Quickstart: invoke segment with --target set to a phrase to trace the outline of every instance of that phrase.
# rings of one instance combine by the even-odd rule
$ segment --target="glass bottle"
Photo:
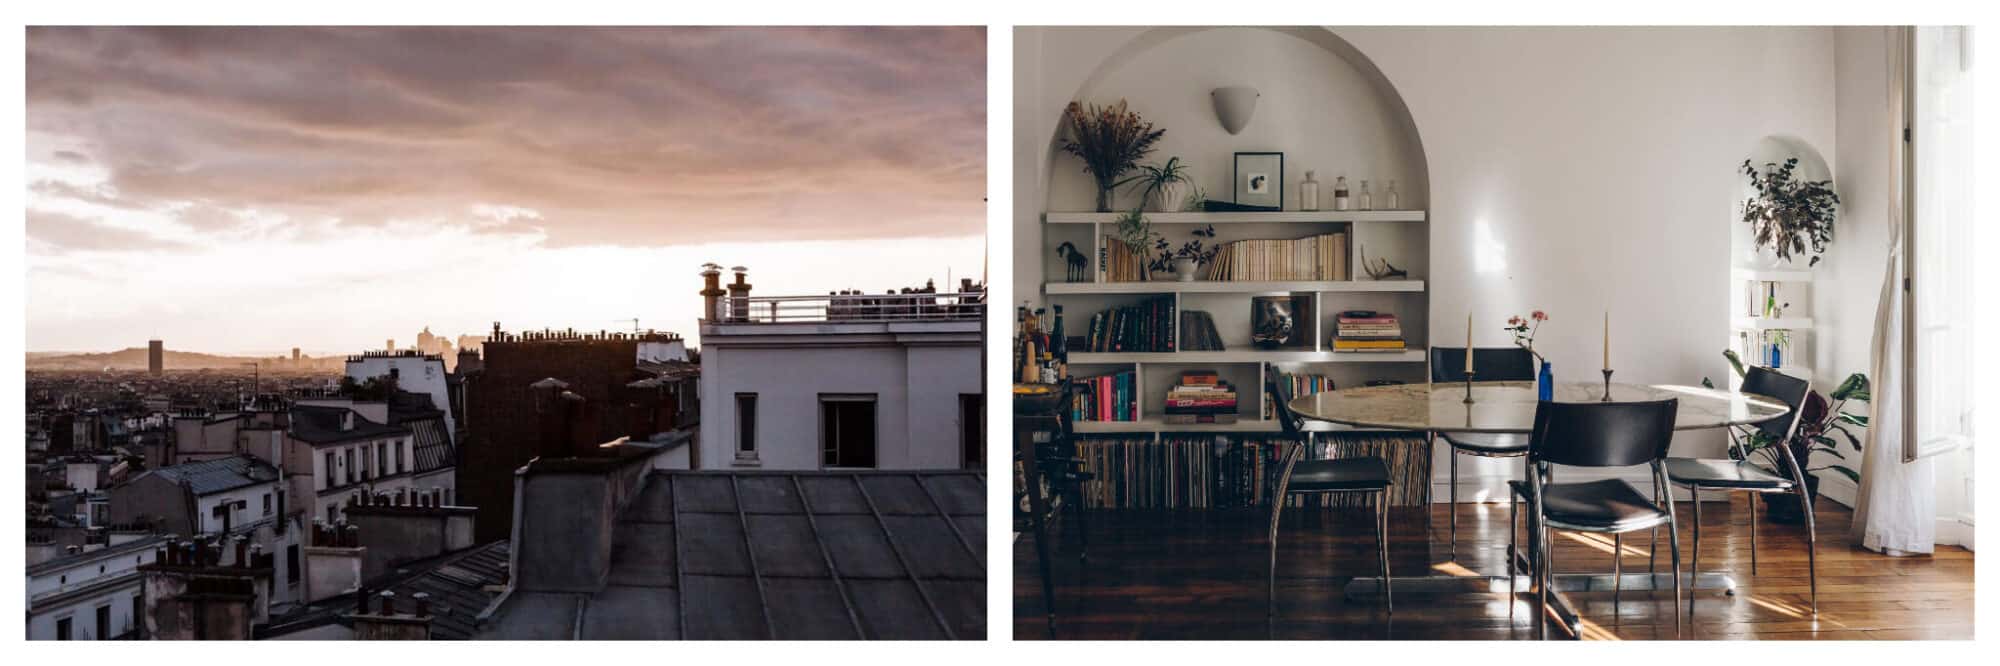
[[[1334,210],[1339,211],[1344,211],[1349,210],[1349,193],[1344,175],[1338,177],[1334,186]]]
[[[1319,211],[1319,183],[1315,180],[1315,170],[1306,170],[1304,181],[1300,184],[1299,209],[1303,211]]]
[[[1067,350],[1066,333],[1064,327],[1062,305],[1053,305],[1054,319],[1051,343],[1051,349],[1056,368],[1057,380],[1068,380],[1067,365]]]
[[[1360,180],[1360,187],[1357,198],[1357,210],[1366,211],[1372,210],[1372,197],[1367,180]]]
[[[1395,180],[1391,179],[1388,183],[1385,193],[1385,209],[1390,210],[1400,210],[1400,205],[1399,196],[1395,184]]]

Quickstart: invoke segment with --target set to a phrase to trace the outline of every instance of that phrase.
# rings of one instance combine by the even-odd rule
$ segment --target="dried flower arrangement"
[[[1805,256],[1808,245],[1811,249],[1808,267],[1816,265],[1833,236],[1833,228],[1839,196],[1830,189],[1831,180],[1811,181],[1793,180],[1799,159],[1789,157],[1782,166],[1767,164],[1761,173],[1746,159],[1740,167],[1758,193],[1743,202],[1743,221],[1751,225],[1755,246],[1771,248],[1779,260],[1788,262],[1795,255]]]
[[[1097,212],[1110,212],[1111,194],[1115,189],[1133,181],[1137,177],[1121,179],[1123,175],[1135,168],[1138,162],[1153,150],[1154,144],[1164,135],[1164,130],[1157,130],[1136,113],[1128,110],[1125,99],[1111,106],[1088,105],[1072,102],[1064,110],[1065,123],[1069,135],[1063,139],[1061,149],[1084,161],[1084,171],[1094,178],[1098,189],[1096,205]]]

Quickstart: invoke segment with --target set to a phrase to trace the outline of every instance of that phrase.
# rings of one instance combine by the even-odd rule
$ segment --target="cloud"
[[[70,204],[143,212],[201,234],[307,234],[326,227],[376,227],[415,220],[537,228],[551,247],[586,245],[656,246],[726,241],[875,239],[980,235],[985,227],[985,33],[980,28],[37,28],[27,31],[28,164],[31,205],[60,209]],[[148,246],[144,233],[99,241],[101,249]]]

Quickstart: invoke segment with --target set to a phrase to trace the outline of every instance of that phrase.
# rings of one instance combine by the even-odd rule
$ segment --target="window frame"
[[[881,468],[881,422],[879,393],[819,393],[816,400],[817,410],[820,469],[825,470],[872,470]],[[842,458],[838,444],[826,442],[828,425],[829,403],[865,403],[869,406],[868,413],[872,421],[871,430],[873,441],[870,447],[870,464],[866,466],[838,465],[829,462],[829,454],[835,462]]]
[[[740,464],[756,463],[760,460],[757,436],[759,394],[755,392],[739,392],[734,394],[735,400],[735,427],[736,441],[734,447],[734,459]],[[746,419],[746,405],[748,414]]]

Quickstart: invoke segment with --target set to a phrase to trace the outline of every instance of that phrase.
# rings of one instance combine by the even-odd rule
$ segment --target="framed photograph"
[[[1236,203],[1243,206],[1266,210],[1282,210],[1284,201],[1283,195],[1285,178],[1283,152],[1236,152],[1234,156],[1234,176],[1233,195]]]

